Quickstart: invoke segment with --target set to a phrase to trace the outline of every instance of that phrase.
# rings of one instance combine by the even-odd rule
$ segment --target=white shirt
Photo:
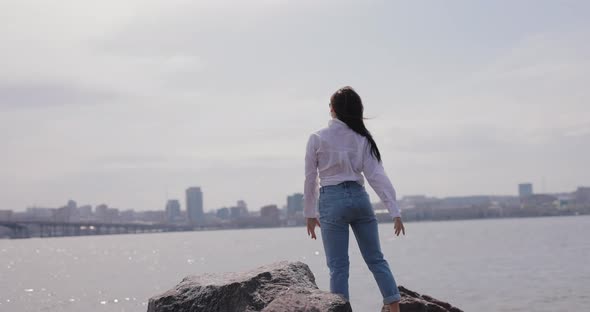
[[[357,133],[351,129],[341,120],[335,118],[329,121],[329,126],[311,134],[308,139],[305,160],[304,205],[304,217],[309,218],[318,218],[317,204],[320,186],[335,185],[345,181],[355,181],[364,186],[364,176],[380,198],[392,217],[400,217],[400,210],[396,202],[396,192],[381,163],[371,154],[369,142],[367,138]]]

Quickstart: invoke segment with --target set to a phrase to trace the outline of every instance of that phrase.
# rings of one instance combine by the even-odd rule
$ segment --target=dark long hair
[[[363,112],[364,108],[360,97],[353,88],[349,86],[342,87],[332,95],[330,101],[337,118],[345,123],[355,132],[367,138],[370,144],[371,153],[380,163],[381,159],[381,155],[376,143],[371,134],[365,126],[364,121]]]

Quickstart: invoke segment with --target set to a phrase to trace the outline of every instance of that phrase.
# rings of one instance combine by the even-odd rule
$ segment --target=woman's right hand
[[[404,234],[402,235],[405,235],[405,230],[401,217],[395,217],[394,220],[394,232],[396,236],[399,236],[400,232]]]

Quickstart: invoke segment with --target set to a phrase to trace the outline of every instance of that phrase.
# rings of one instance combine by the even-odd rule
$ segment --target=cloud
[[[110,102],[121,97],[115,92],[82,87],[69,84],[24,82],[18,83],[4,83],[0,82],[0,109],[5,110],[31,109],[67,105],[89,105]]]
[[[24,207],[33,200],[61,203],[70,196],[122,204],[128,207],[161,207],[164,183],[178,190],[196,183],[206,188],[210,209],[243,197],[256,205],[271,197],[279,203],[290,192],[299,190],[303,146],[308,133],[326,125],[328,117],[327,102],[331,92],[344,85],[353,85],[362,95],[368,117],[376,117],[367,123],[382,149],[386,163],[402,193],[459,194],[512,191],[512,182],[542,174],[559,177],[559,188],[566,189],[587,179],[578,168],[586,165],[583,141],[588,139],[589,117],[589,28],[582,0],[567,6],[549,2],[428,4],[416,2],[361,1],[344,3],[333,1],[179,1],[142,0],[86,2],[67,0],[54,3],[25,0],[9,0],[0,2],[0,39],[3,43],[0,55],[0,140],[5,148],[0,155],[0,189],[19,189],[1,199],[13,207]],[[96,191],[98,185],[112,185]]]

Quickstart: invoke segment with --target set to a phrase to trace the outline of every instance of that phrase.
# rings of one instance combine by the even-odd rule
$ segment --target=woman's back
[[[329,123],[328,127],[312,133],[308,140],[305,161],[304,208],[304,217],[309,218],[317,217],[319,213],[316,208],[319,186],[335,185],[347,181],[354,181],[364,186],[365,177],[393,218],[399,217],[401,212],[396,202],[396,192],[381,163],[371,152],[368,139],[353,130],[341,120],[334,118]]]
[[[329,126],[312,134],[314,142],[311,147],[314,148],[317,154],[317,168],[320,180],[320,186],[333,185],[346,181],[356,181],[363,185],[362,166],[364,157],[368,156],[366,146],[367,141],[366,138],[353,131],[344,123],[336,118],[329,121]]]

